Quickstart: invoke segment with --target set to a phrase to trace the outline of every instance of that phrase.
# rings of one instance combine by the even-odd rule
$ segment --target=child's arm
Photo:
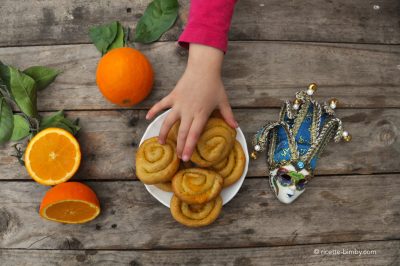
[[[221,79],[221,70],[224,53],[227,47],[227,36],[235,1],[233,0],[215,0],[211,1],[197,0],[192,0],[191,2],[189,22],[179,40],[180,44],[189,46],[189,56],[186,70],[170,94],[154,105],[149,111],[146,118],[151,119],[159,112],[164,109],[168,108],[172,109],[163,123],[159,136],[160,143],[164,143],[167,135],[172,126],[177,120],[181,120],[178,134],[177,147],[177,153],[180,158],[185,161],[189,160],[199,137],[211,113],[214,109],[218,108],[226,121],[230,126],[235,127],[239,126],[235,120]]]
[[[216,48],[226,52],[227,48],[229,27],[233,13],[236,0],[191,0],[188,22],[183,33],[181,35],[179,39],[179,43],[181,46],[188,47],[189,43],[195,43],[202,44]]]

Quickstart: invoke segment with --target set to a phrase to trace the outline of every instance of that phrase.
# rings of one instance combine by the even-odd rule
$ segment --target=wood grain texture
[[[381,43],[399,43],[400,37],[400,3],[395,0],[387,0],[375,3],[361,0],[351,1],[341,0],[337,1],[327,0],[312,0],[290,1],[269,0],[269,1],[246,0],[238,2],[231,28],[230,39],[239,40],[289,40],[331,42]]]
[[[320,159],[316,171],[316,175],[345,174],[361,174],[393,172],[400,172],[400,166],[394,158],[400,157],[400,140],[399,136],[400,110],[396,109],[365,109],[359,110],[346,109],[338,111],[338,116],[342,118],[345,127],[353,136],[353,140],[349,142],[331,143]],[[125,110],[123,111],[82,111],[66,112],[70,118],[79,118],[82,129],[78,136],[81,145],[83,157],[82,164],[75,178],[80,179],[135,179],[134,163],[137,146],[149,122],[144,119],[146,111],[134,110]],[[251,148],[251,137],[267,120],[272,121],[277,120],[279,109],[239,109],[233,110]],[[14,157],[9,156],[15,153],[12,142],[0,148],[0,179],[30,179],[25,170]],[[263,154],[259,159],[250,162],[248,176],[265,176],[267,169],[265,162],[266,158]]]
[[[46,250],[0,250],[0,258],[3,266],[27,266],[31,265],[52,266],[58,265],[62,266],[85,265],[203,265],[233,265],[237,266],[246,265],[323,265],[327,266],[348,265],[396,265],[400,263],[399,257],[400,241],[372,241],[368,242],[330,244],[304,245],[279,247],[257,248],[222,249],[184,250],[135,251],[108,251],[86,250],[66,250],[62,251]],[[355,251],[365,251],[373,254],[357,255],[348,254],[342,255],[326,255],[314,254],[315,250],[323,252],[327,250],[335,250],[349,253]]]
[[[293,99],[296,92],[314,81],[321,85],[316,94],[317,98],[326,100],[334,96],[340,100],[339,107],[368,108],[400,107],[400,45],[359,45],[271,42],[232,42],[230,51],[226,57],[223,72],[224,81],[231,103],[235,107],[280,107],[283,99]],[[10,48],[0,48],[0,60],[23,69],[33,65],[51,66],[63,71],[52,86],[39,93],[39,110],[57,110],[61,108],[72,110],[91,109],[115,109],[119,107],[108,103],[102,96],[97,88],[95,81],[96,66],[100,56],[93,45],[70,45],[66,46],[53,46]],[[154,90],[148,99],[133,108],[138,109],[148,108],[168,94],[175,85],[183,72],[186,64],[186,52],[178,48],[175,43],[166,42],[138,48],[147,55],[152,63],[156,74]]]
[[[339,98],[338,115],[354,137],[351,143],[331,144],[320,159],[315,176],[303,195],[291,205],[284,205],[275,198],[268,184],[264,155],[250,163],[248,175],[238,195],[225,207],[215,223],[205,228],[189,229],[174,221],[168,209],[152,197],[135,177],[134,160],[138,144],[149,122],[144,119],[147,109],[170,92],[183,72],[188,52],[177,47],[176,42],[188,18],[189,0],[179,0],[181,6],[178,22],[156,44],[135,46],[150,58],[156,73],[154,90],[146,101],[129,109],[122,109],[107,102],[100,94],[95,83],[96,66],[100,56],[88,38],[88,29],[92,26],[117,20],[134,29],[150,0],[133,1],[129,0],[1,0],[0,60],[23,69],[33,65],[51,66],[63,71],[51,87],[39,93],[39,108],[44,116],[55,110],[66,109],[69,117],[80,118],[82,129],[78,136],[83,154],[83,163],[73,180],[83,181],[95,190],[101,202],[102,213],[96,220],[82,225],[64,225],[41,219],[38,214],[41,199],[48,188],[31,181],[25,170],[13,156],[12,143],[0,146],[0,265],[289,265],[400,265],[400,196],[398,192],[400,185],[400,131],[400,2],[396,0],[369,1],[323,0],[281,1],[240,0],[236,7],[229,37],[231,41],[224,65],[223,78],[235,115],[248,140],[268,120],[276,120],[282,100],[293,99],[295,92],[312,82],[318,82],[317,99]],[[350,251],[355,249],[377,252],[369,255],[337,255],[321,254],[322,250]]]
[[[139,181],[91,182],[86,183],[95,190],[100,200],[102,211],[97,220],[81,225],[66,225],[42,220],[37,213],[40,202],[47,188],[33,182],[17,182],[7,181],[1,182],[0,192],[0,248],[51,249],[170,249],[279,246],[289,245],[400,239],[399,208],[400,196],[397,192],[400,185],[400,175],[347,176],[319,178],[310,183],[306,191],[297,201],[290,205],[284,205],[277,200],[270,190],[267,179],[263,178],[246,180],[237,196],[225,206],[216,222],[210,226],[198,229],[189,229],[174,221],[168,209],[152,197]]]
[[[375,3],[361,0],[349,1],[314,0],[288,1],[270,0],[266,2],[261,2],[257,0],[238,1],[232,23],[230,35],[230,40],[275,40],[374,43],[400,43],[400,6],[397,0],[387,0]],[[3,0],[0,15],[4,23],[0,30],[0,46],[9,46],[84,43],[89,43],[88,30],[91,26],[117,20],[134,29],[137,22],[143,13],[150,0],[133,1],[125,0],[92,0],[88,1],[78,0],[71,1],[65,0],[24,1],[20,0]],[[180,18],[174,27],[162,37],[162,40],[176,40],[188,18],[189,0],[181,0]]]
[[[7,26],[0,29],[0,46],[10,46],[54,44],[90,43],[88,33],[90,28],[94,26],[118,20],[125,26],[133,29],[133,34],[136,25],[151,0],[129,1],[131,0],[75,0],[71,1],[67,0],[45,0],[43,1],[3,0],[0,15]],[[174,28],[163,37],[164,40],[169,39],[176,40],[183,24],[179,21]]]

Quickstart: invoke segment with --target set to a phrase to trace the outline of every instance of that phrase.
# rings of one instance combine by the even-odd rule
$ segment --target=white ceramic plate
[[[245,138],[241,128],[236,128],[237,134],[236,138],[242,146],[245,155],[246,161],[245,167],[242,175],[240,179],[236,182],[230,186],[222,190],[221,195],[224,205],[230,201],[238,192],[246,176],[248,170],[249,158],[247,146]],[[163,122],[169,110],[168,110],[157,117],[147,128],[140,142],[140,146],[143,141],[154,136],[158,136]],[[149,193],[164,205],[169,208],[170,206],[170,201],[173,194],[170,192],[166,192],[152,185],[145,185],[145,186]]]

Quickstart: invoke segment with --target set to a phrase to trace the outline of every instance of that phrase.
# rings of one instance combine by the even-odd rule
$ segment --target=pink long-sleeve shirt
[[[214,47],[223,51],[226,53],[228,41],[228,34],[231,20],[233,13],[236,0],[191,0],[188,22],[178,41],[181,46],[188,47],[189,43],[196,43]]]

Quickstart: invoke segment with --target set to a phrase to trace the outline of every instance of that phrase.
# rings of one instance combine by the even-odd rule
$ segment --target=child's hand
[[[181,121],[178,133],[177,146],[177,151],[178,157],[185,161],[189,161],[197,142],[208,119],[213,110],[218,108],[225,121],[235,129],[238,125],[234,118],[221,78],[221,69],[223,58],[223,52],[215,48],[207,46],[190,43],[188,64],[184,73],[172,92],[157,103],[147,112],[146,119],[151,119],[160,111],[167,108],[172,108],[164,121],[160,131],[159,138],[160,143],[164,143],[170,129],[177,120]]]

